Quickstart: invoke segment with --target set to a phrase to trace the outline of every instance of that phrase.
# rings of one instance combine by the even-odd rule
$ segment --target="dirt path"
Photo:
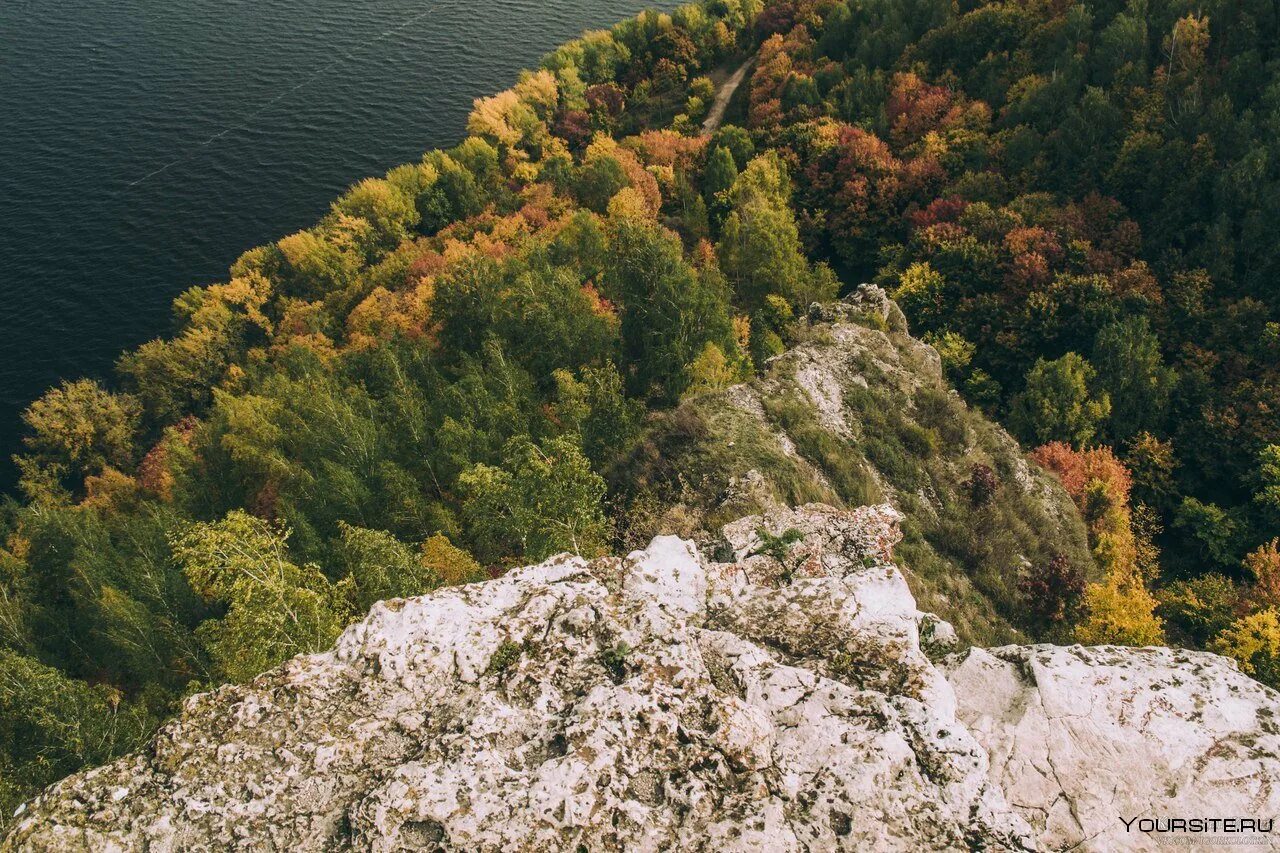
[[[745,78],[755,60],[755,55],[746,60],[722,86],[716,96],[712,106],[702,127],[703,135],[709,135],[715,132],[722,122],[730,101],[738,88]]]

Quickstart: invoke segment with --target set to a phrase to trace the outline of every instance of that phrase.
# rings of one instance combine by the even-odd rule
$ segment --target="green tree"
[[[501,194],[504,188],[503,183],[505,179],[501,166],[499,151],[487,141],[475,136],[469,136],[448,153],[473,176],[486,196],[495,197]]]
[[[436,284],[432,308],[435,319],[440,324],[439,339],[450,351],[472,353],[478,351],[496,323],[503,299],[502,294],[505,278],[501,264],[489,257],[478,256],[465,259],[452,267]]]
[[[393,249],[413,234],[422,217],[416,206],[416,199],[409,196],[388,180],[369,178],[362,181],[332,204],[333,214],[362,218],[372,226],[371,238],[365,248],[367,257],[376,258]]]
[[[169,509],[151,504],[100,507],[89,501],[80,506],[43,507],[20,513],[18,538],[26,567],[19,581],[32,606],[27,611],[32,652],[47,662],[56,662],[71,676],[107,681],[132,690],[154,683],[175,691],[208,674],[208,661],[191,631],[206,612],[171,558],[167,536],[177,520]]]
[[[354,283],[367,256],[365,243],[377,240],[373,228],[367,220],[348,217],[344,219],[335,215],[328,221],[327,226],[302,231],[281,239],[276,245],[285,263],[281,276],[284,294],[304,298],[315,298],[342,291]]]
[[[0,807],[7,818],[17,804],[34,795],[40,789],[84,767],[102,764],[138,747],[158,722],[141,704],[127,701],[120,692],[106,685],[92,685],[68,678],[56,669],[0,647]]]
[[[678,169],[675,174],[674,201],[678,229],[688,243],[695,244],[711,238],[711,224],[707,205],[700,190],[694,186],[686,170]]]
[[[621,163],[614,157],[607,155],[600,155],[587,160],[580,169],[576,181],[576,193],[584,206],[599,214],[606,214],[610,201],[617,193],[631,184]]]
[[[246,507],[264,518],[281,519],[293,530],[292,549],[301,557],[316,562],[326,562],[328,539],[337,534],[337,521],[344,520],[361,526],[386,525],[403,515],[413,496],[406,493],[407,477],[398,462],[408,458],[397,453],[397,438],[388,422],[401,411],[390,400],[385,411],[366,386],[341,372],[313,353],[300,349],[289,350],[289,368],[270,372],[248,394],[219,391],[206,423],[191,438],[195,453],[184,460],[174,479],[175,501],[196,518],[217,517],[236,507]],[[393,527],[393,533],[416,537],[427,534],[421,518]],[[417,453],[434,450],[424,431]],[[394,491],[397,506],[387,505]]]
[[[699,394],[723,389],[734,384],[743,378],[740,366],[732,363],[714,343],[708,342],[702,351],[689,366],[690,383],[687,391],[691,394]]]
[[[1239,662],[1241,671],[1274,688],[1280,689],[1280,612],[1275,608],[1268,608],[1239,619],[1224,631],[1210,646],[1213,651],[1233,658]]]
[[[600,219],[589,211],[579,209],[558,231],[549,247],[549,259],[556,265],[575,268],[587,280],[595,280],[604,269],[608,240]]]
[[[531,374],[545,382],[558,369],[601,364],[616,356],[619,346],[619,320],[592,290],[583,288],[580,272],[570,267],[555,267],[536,262],[531,268],[512,272],[509,276],[498,311],[496,330],[512,353]]]
[[[892,292],[892,296],[911,319],[925,328],[940,328],[947,317],[947,307],[944,301],[946,282],[942,275],[931,268],[928,262],[919,262],[910,265],[902,274],[897,287]],[[971,353],[964,366],[973,358]]]
[[[1210,573],[1200,577],[1173,583],[1161,590],[1157,596],[1161,603],[1159,612],[1171,630],[1176,631],[1184,641],[1194,647],[1201,648],[1230,625],[1234,621],[1240,600],[1239,591],[1231,580],[1218,573]]]
[[[729,193],[739,175],[739,169],[730,150],[725,147],[716,147],[708,156],[702,179],[702,196],[705,201],[713,225],[718,226],[722,223],[730,208]]]
[[[498,339],[489,339],[478,356],[464,358],[457,379],[443,388],[434,402],[435,426],[428,435],[427,459],[433,478],[443,487],[454,483],[459,474],[476,463],[495,464],[500,460],[506,443],[514,436],[545,433],[545,428],[533,379],[507,354]]]
[[[433,234],[451,223],[476,215],[483,211],[488,200],[476,177],[466,168],[444,152],[431,152],[423,161],[436,172],[436,180],[416,197],[415,206],[419,213],[421,233]]]
[[[377,601],[422,595],[441,585],[443,579],[420,559],[414,550],[387,532],[362,528],[339,522],[341,538],[335,550],[351,599],[354,614],[364,614]]]
[[[708,150],[715,151],[719,149],[727,149],[731,154],[735,164],[735,176],[740,171],[745,168],[755,155],[756,147],[749,132],[745,129],[732,124],[724,124],[712,135],[708,143]]]
[[[1234,568],[1240,558],[1239,538],[1241,531],[1239,523],[1233,515],[1215,504],[1202,502],[1193,497],[1184,497],[1174,516],[1174,527],[1184,533],[1197,546],[1200,558],[1210,565]]]
[[[518,437],[507,444],[501,466],[476,465],[462,475],[458,484],[464,496],[463,518],[477,555],[488,564],[507,560],[539,561],[563,550],[594,557],[603,550],[609,532],[602,505],[606,487],[571,436],[561,436],[538,445],[527,437]]]
[[[351,615],[343,591],[334,587],[314,565],[296,566],[287,555],[288,530],[273,527],[266,522],[237,509],[218,522],[195,524],[172,540],[174,555],[194,589],[207,600],[227,607],[224,617],[206,622],[199,629],[216,663],[231,681],[245,681],[295,655],[323,651],[332,644]]]
[[[755,158],[740,175],[729,194],[731,210],[723,225],[718,253],[723,270],[740,302],[752,311],[759,308],[770,293],[780,295],[794,306],[806,306],[812,302],[834,298],[839,284],[829,268],[822,264],[811,268],[804,255],[794,215],[790,207],[790,182],[784,166],[775,152]]]
[[[211,393],[227,369],[230,353],[226,336],[212,329],[203,327],[190,329],[170,340],[156,339],[121,357],[115,366],[125,383],[142,403],[146,414],[153,423],[170,424],[204,407],[211,397]]]
[[[611,363],[600,367],[584,367],[577,378],[567,370],[556,371],[556,415],[567,431],[578,432],[583,451],[597,470],[603,470],[606,462],[626,453],[632,446],[639,432],[644,410],[643,402],[625,397],[621,376]]]
[[[1280,528],[1280,445],[1268,445],[1259,453],[1259,464],[1256,478],[1257,490],[1254,495],[1254,501],[1276,528]]]
[[[1124,11],[1116,15],[1106,27],[1099,33],[1096,50],[1090,58],[1104,80],[1110,80],[1127,67],[1145,72],[1148,49],[1148,12],[1146,0],[1128,0]]]
[[[1040,358],[1028,374],[1024,391],[1013,401],[1010,416],[1015,428],[1024,436],[1040,444],[1062,441],[1078,447],[1088,444],[1095,436],[1099,425],[1110,411],[1110,399],[1105,393],[1095,396],[1089,391],[1096,375],[1092,366],[1077,353],[1069,353],[1061,358],[1050,361]]]
[[[1158,341],[1145,317],[1130,317],[1105,326],[1097,335],[1091,363],[1096,371],[1095,387],[1100,396],[1108,396],[1112,404],[1108,431],[1117,441],[1126,441],[1141,432],[1160,428],[1165,415],[1174,381],[1173,371],[1164,364]]]
[[[650,223],[619,217],[610,221],[611,237],[606,269],[609,292],[618,294],[622,302],[621,332],[625,362],[630,370],[629,383],[638,396],[653,395],[667,400],[676,398],[688,383],[686,368],[710,341],[727,350],[733,348],[732,324],[723,285],[710,270],[696,271],[685,261],[679,237]]]
[[[710,152],[703,175],[703,193],[709,204],[722,194],[726,194],[731,190],[739,175],[739,170],[731,151],[725,147],[717,147]]]

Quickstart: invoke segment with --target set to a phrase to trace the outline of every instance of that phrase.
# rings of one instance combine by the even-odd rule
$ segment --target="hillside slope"
[[[935,666],[921,644],[944,645],[951,632],[918,608],[891,557],[899,515],[886,505],[849,512],[811,505],[738,520],[722,529],[717,562],[676,537],[662,537],[624,559],[560,556],[497,580],[379,605],[325,654],[301,656],[249,683],[193,697],[143,752],[64,781],[22,810],[2,850],[133,849],[457,850],[626,849],[802,850],[1149,849],[1148,835],[1127,832],[1120,819],[1143,813],[1266,816],[1280,810],[1280,736],[1273,716],[1278,696],[1214,655],[1153,649],[1018,647],[971,651]]]
[[[815,501],[853,507],[886,500],[904,514],[905,540],[901,550],[914,593],[925,607],[953,623],[966,643],[995,644],[1042,632],[1047,626],[1030,622],[1017,589],[1019,576],[1061,554],[1083,575],[1093,572],[1081,516],[1057,480],[1027,460],[1013,438],[967,405],[946,385],[935,349],[909,335],[903,315],[878,287],[865,285],[842,302],[813,306],[796,334],[802,343],[769,361],[754,381],[690,399],[655,422],[631,459],[613,474],[617,491],[629,496],[635,544],[656,533],[676,533],[704,540],[723,523],[750,512]],[[974,477],[992,471],[990,493],[975,493]]]

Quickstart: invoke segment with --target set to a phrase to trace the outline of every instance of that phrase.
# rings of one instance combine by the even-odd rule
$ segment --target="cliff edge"
[[[1157,839],[1124,822],[1136,817],[1273,817],[1280,809],[1280,697],[1214,655],[1158,649],[1013,646],[945,655],[955,635],[947,624],[920,610],[892,556],[901,516],[886,504],[847,511],[815,504],[749,517],[724,525],[714,558],[679,537],[662,537],[626,557],[587,561],[567,554],[487,582],[379,604],[327,653],[296,658],[248,683],[194,696],[143,752],[60,782],[22,809],[2,850],[419,849],[496,850],[1155,849]]]

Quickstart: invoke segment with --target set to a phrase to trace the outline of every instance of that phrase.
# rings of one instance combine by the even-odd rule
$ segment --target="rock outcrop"
[[[1048,847],[1105,850],[1158,848],[1133,819],[1221,818],[1269,820],[1280,815],[1280,695],[1240,674],[1233,661],[1210,653],[1162,648],[1070,647],[1038,646],[973,649],[944,663],[958,701],[958,718],[989,755],[989,777]],[[1267,839],[1218,835],[1216,847],[1236,839],[1248,846],[1280,848],[1280,834],[1271,832]],[[1172,844],[1197,838],[1173,833]]]
[[[947,384],[937,350],[910,335],[902,312],[880,287],[864,285],[839,302],[815,304],[795,326],[793,347],[772,358],[753,381],[689,399],[654,421],[632,459],[613,474],[614,493],[634,498],[624,516],[637,529],[631,543],[640,547],[657,533],[675,533],[702,543],[714,541],[724,523],[747,515],[814,502],[849,507],[886,502],[905,514],[903,550],[911,587],[923,607],[949,621],[968,644],[995,645],[1025,641],[1030,626],[1016,588],[1019,573],[1062,557],[1085,576],[1095,570],[1081,516],[1057,479],[1027,459],[1012,436],[961,399]],[[999,486],[988,498],[975,502],[968,484],[978,465],[994,471]]]
[[[901,517],[887,505],[847,511],[811,505],[731,522],[711,557],[681,538],[661,537],[624,559],[555,558],[489,582],[379,604],[327,653],[297,658],[251,682],[192,697],[145,751],[63,781],[21,810],[3,850],[675,850],[1155,849],[1155,839],[1121,822],[1135,817],[1274,817],[1280,810],[1279,697],[1212,655],[1155,650],[1008,647],[940,655],[956,640],[946,624],[920,611],[891,555]]]

